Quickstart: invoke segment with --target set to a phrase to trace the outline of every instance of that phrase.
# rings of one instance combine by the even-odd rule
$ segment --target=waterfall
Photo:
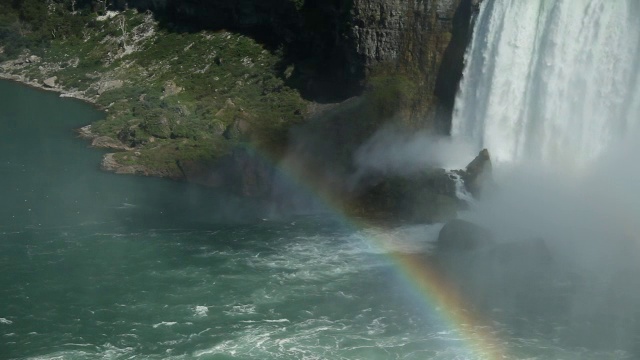
[[[478,149],[487,148],[496,163],[516,163],[525,160],[567,167],[583,167],[611,145],[621,141],[636,130],[640,120],[640,1],[636,0],[484,0],[475,25],[473,40],[467,53],[463,80],[456,101],[452,126],[452,136],[471,142]]]
[[[473,205],[476,203],[476,199],[473,196],[467,189],[465,185],[464,181],[458,172],[459,171],[447,171],[447,174],[452,181],[454,182],[455,186],[455,194],[458,199],[463,201],[469,205]]]

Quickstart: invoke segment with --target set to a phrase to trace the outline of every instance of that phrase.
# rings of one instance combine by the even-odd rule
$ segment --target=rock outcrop
[[[57,82],[57,77],[55,76],[48,78],[43,81],[44,86],[49,88],[53,88],[57,87],[56,80]]]
[[[268,194],[270,172],[259,163],[232,150],[240,143],[253,141],[262,132],[261,145],[280,156],[285,153],[289,127],[304,120],[306,99],[324,102],[352,99],[330,110],[343,116],[312,128],[312,135],[332,149],[299,160],[320,170],[301,169],[301,173],[329,173],[332,184],[344,180],[336,193],[343,193],[353,151],[382,124],[398,112],[416,127],[447,133],[447,117],[434,116],[450,110],[462,69],[462,61],[475,0],[263,0],[183,0],[115,0],[101,5],[82,3],[86,14],[97,12],[102,15],[89,25],[82,41],[95,41],[94,59],[88,62],[86,54],[67,54],[61,59],[30,57],[27,50],[18,60],[3,62],[1,70],[9,77],[93,102],[106,109],[109,119],[80,134],[93,140],[93,146],[122,150],[128,153],[106,156],[103,168],[111,171],[178,178],[214,186],[234,186],[236,191],[250,196]],[[413,178],[378,177],[369,182],[362,199],[384,203],[385,210],[402,209],[401,214],[419,222],[447,220],[454,215],[461,203],[455,196],[455,185],[443,171],[430,169]],[[370,75],[370,84],[380,68],[385,69],[385,78],[377,83],[377,93],[362,95],[365,78]],[[194,41],[177,45],[169,41],[170,50],[152,48],[175,34],[188,34]],[[216,92],[240,88],[234,98],[223,105]],[[105,11],[128,7],[154,11],[147,13]],[[228,49],[240,43],[239,53],[211,49]],[[253,77],[250,73],[262,64],[266,67]],[[196,75],[207,75],[210,79],[194,81]],[[261,99],[249,107],[246,98]],[[276,108],[264,105],[270,102],[284,105]],[[206,42],[211,48],[194,51]],[[94,35],[109,33],[103,40]],[[272,66],[265,58],[274,59]]]
[[[110,149],[117,150],[132,150],[121,142],[110,137],[105,136],[94,137],[91,143],[91,146],[98,148]]]
[[[464,206],[463,201],[456,197],[455,183],[443,169],[431,169],[431,171],[425,171],[408,176],[390,175],[369,175],[367,182],[360,184],[351,203],[354,210],[360,216],[375,218],[383,218],[402,222],[419,223],[429,223],[447,221],[456,217],[457,211]]]
[[[124,84],[125,83],[121,80],[107,80],[100,82],[98,85],[97,92],[99,96],[105,92],[121,88]]]
[[[483,149],[473,161],[469,163],[465,170],[460,172],[466,188],[474,197],[479,197],[480,194],[483,187],[491,182],[492,163],[489,153],[487,149]]]

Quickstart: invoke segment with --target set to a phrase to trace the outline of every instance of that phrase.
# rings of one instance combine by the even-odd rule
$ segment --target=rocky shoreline
[[[48,85],[43,81],[29,79],[22,75],[0,72],[0,80],[5,80],[15,82],[33,88],[40,90],[58,93],[61,98],[70,98],[79,100],[89,104],[102,111],[105,110],[96,102],[95,98],[85,96],[83,92],[79,91],[70,91],[59,86],[52,86]],[[114,157],[115,153],[108,153],[103,156],[101,164],[101,169],[105,171],[113,172],[117,174],[123,174],[166,177],[162,174],[153,172],[141,165],[124,165],[117,162]],[[129,151],[133,149],[120,142],[108,137],[103,136],[93,133],[91,129],[92,125],[90,124],[74,130],[80,138],[84,139],[90,142],[90,146],[97,148]],[[0,63],[0,69],[4,70],[3,66]]]
[[[0,69],[4,70],[0,74],[0,79],[14,82],[40,90],[58,93],[61,98],[70,98],[82,101],[102,111],[106,111],[103,107],[97,103],[96,98],[85,96],[85,93],[81,91],[71,91],[58,85],[47,84],[47,79],[41,81],[36,79],[29,79],[22,75],[4,72],[6,64],[0,64]],[[176,180],[181,180],[171,174],[160,171],[154,171],[143,165],[127,165],[119,163],[115,157],[115,153],[105,153],[99,167],[104,171],[112,172],[117,174],[149,176],[170,178]],[[103,149],[109,149],[121,151],[133,151],[134,149],[119,141],[107,136],[102,136],[93,132],[91,123],[75,130],[79,137],[88,141],[91,147]]]
[[[275,184],[272,164],[295,152],[292,162],[306,180],[332,194],[345,194],[362,215],[378,210],[383,214],[398,207],[411,209],[407,217],[430,221],[457,210],[454,181],[447,174],[426,169],[429,174],[415,179],[378,177],[359,189],[348,189],[349,174],[353,170],[352,153],[381,126],[394,122],[409,129],[420,129],[441,134],[446,133],[446,116],[451,96],[447,89],[456,89],[458,69],[445,64],[461,63],[470,16],[468,2],[456,0],[435,8],[374,0],[345,6],[343,22],[358,24],[353,30],[342,29],[346,42],[338,47],[350,54],[332,67],[361,69],[347,76],[363,88],[340,99],[321,100],[305,97],[301,93],[332,92],[313,80],[322,74],[322,67],[266,47],[246,33],[214,29],[197,32],[184,32],[158,22],[154,14],[141,7],[109,12],[107,17],[88,10],[83,16],[84,30],[52,39],[45,47],[22,48],[20,55],[0,64],[0,78],[87,102],[105,112],[105,119],[78,129],[79,136],[90,141],[91,146],[111,150],[102,158],[101,169],[115,173],[162,177],[224,189],[245,197],[269,197]],[[361,20],[377,13],[379,8],[390,20],[383,24]],[[298,39],[287,46],[297,49],[303,39]],[[432,30],[416,32],[412,30],[425,26]],[[413,195],[414,190],[419,191],[419,200]],[[404,55],[419,54],[416,59]],[[73,13],[67,20],[78,19]]]
[[[73,91],[69,91],[63,88],[59,87],[52,87],[48,86],[42,82],[25,78],[25,76],[21,75],[13,74],[0,71],[0,80],[6,80],[14,82],[40,90],[41,90],[59,93],[61,98],[71,98],[80,100],[90,104],[102,110],[100,106],[96,103],[95,99],[90,98],[85,96],[82,92]],[[1,64],[0,65],[0,69],[4,70]]]

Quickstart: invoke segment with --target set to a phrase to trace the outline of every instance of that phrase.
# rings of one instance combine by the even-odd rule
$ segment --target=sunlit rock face
[[[445,134],[449,132],[449,119],[462,71],[465,50],[469,39],[471,18],[475,7],[470,0],[409,1],[393,0],[356,0],[352,6],[353,26],[350,33],[353,38],[355,63],[363,67],[365,72],[383,64],[390,65],[416,82],[419,95],[417,99],[405,109],[405,115],[414,122]]]
[[[420,44],[411,44],[409,39],[421,37],[425,40],[430,36],[434,36],[440,33],[451,33],[454,25],[453,20],[458,9],[464,1],[454,0],[428,1],[424,2],[393,0],[355,0],[353,7],[353,23],[352,34],[355,40],[356,53],[361,56],[365,65],[370,66],[380,63],[395,61],[408,55],[409,47],[419,48],[423,44],[430,51],[438,49],[443,50],[449,44],[446,40],[436,44],[431,44],[427,41]]]

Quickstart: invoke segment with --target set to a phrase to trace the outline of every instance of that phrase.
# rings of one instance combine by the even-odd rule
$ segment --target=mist
[[[461,169],[465,167],[475,156],[473,147],[463,141],[449,137],[439,136],[434,135],[425,130],[413,131],[390,125],[380,129],[354,152],[354,164],[357,168],[356,177],[364,176],[371,173],[400,175],[406,176],[428,168]]]
[[[496,185],[485,188],[480,199],[470,210],[460,216],[489,230],[497,243],[496,248],[516,250],[501,253],[510,256],[506,260],[495,253],[478,254],[469,281],[490,305],[523,314],[530,310],[545,321],[550,336],[561,338],[580,346],[615,348],[637,353],[640,327],[640,313],[637,307],[640,302],[640,263],[638,259],[640,252],[637,216],[640,212],[640,193],[636,190],[640,180],[640,165],[633,159],[640,150],[637,138],[633,138],[616,145],[579,171],[573,167],[538,163],[500,164],[493,174]],[[536,251],[530,251],[529,244],[543,244],[551,259],[549,263],[544,262]]]

